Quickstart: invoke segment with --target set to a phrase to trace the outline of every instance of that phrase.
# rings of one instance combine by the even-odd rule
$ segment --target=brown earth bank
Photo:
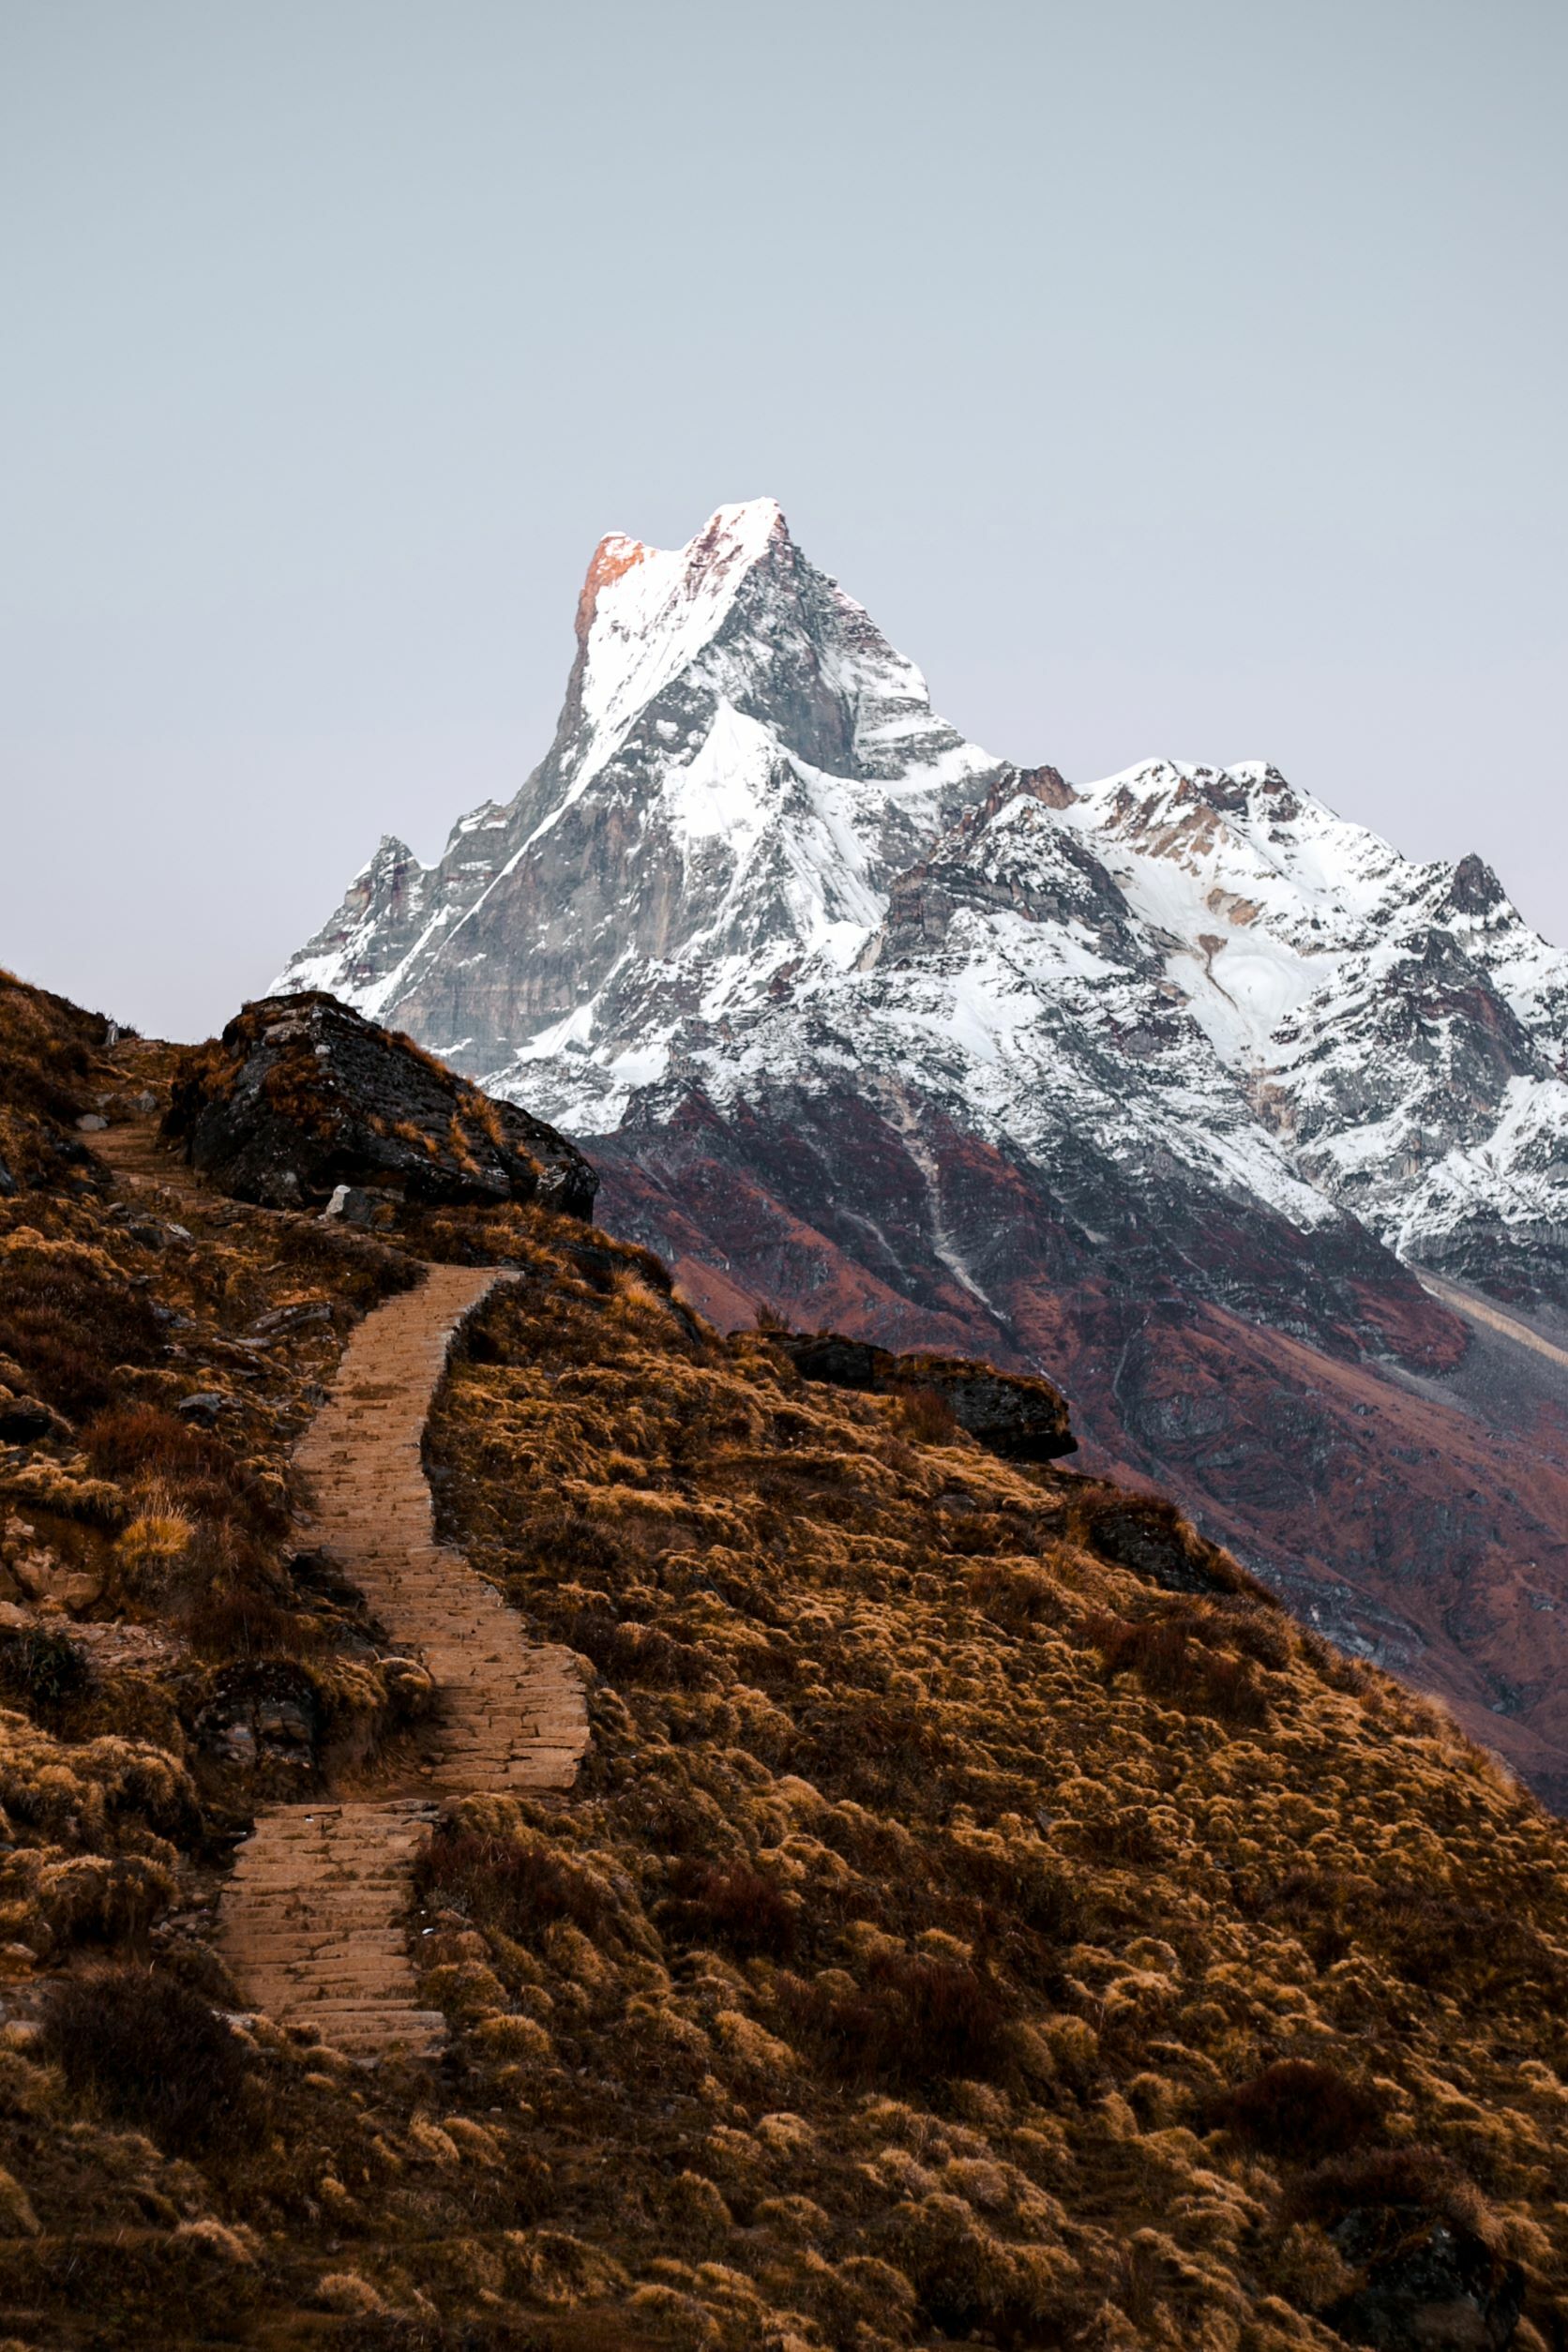
[[[1332,2352],[1340,2344],[1568,2347],[1568,1832],[1436,1708],[1299,1623],[1168,1501],[977,1443],[932,1386],[857,1391],[806,1378],[765,1329],[726,1339],[681,1301],[656,1259],[544,1206],[377,1201],[375,1230],[226,1199],[155,1152],[150,1126],[182,1060],[0,979],[0,1062],[32,1074],[3,1105],[12,1189],[0,1202],[0,1505],[6,1514],[0,1696],[0,2341],[33,2347],[341,2344],[347,2352],[930,2352],[957,2343],[1102,2352]],[[235,1848],[270,1805],[337,1822],[326,1798],[392,1811],[434,1781],[428,1842],[409,1856],[403,1949],[432,2053],[363,2057],[335,2045],[324,2010],[291,2027],[234,1982],[215,1933]],[[528,1655],[571,1651],[587,1691],[590,1743],[573,1785],[441,1794],[445,1574],[457,1623],[478,1578]],[[394,1640],[398,1585],[369,1521],[376,1445],[406,1450],[403,1313],[435,1265],[505,1269],[459,1338],[423,1440],[441,1549],[420,1558],[418,1641]],[[313,1425],[338,1462],[363,1562],[313,1547],[294,1445]],[[364,1370],[378,1312],[397,1349]]]
[[[1384,1252],[1350,1266],[1293,1260],[1290,1237],[1222,1222],[1178,1237],[1124,1216],[1113,1236],[1095,1238],[1038,1176],[929,1114],[917,1123],[850,1096],[722,1113],[693,1101],[668,1123],[587,1142],[601,1176],[600,1221],[668,1258],[687,1298],[722,1329],[752,1323],[760,1304],[804,1330],[829,1328],[896,1349],[940,1349],[1051,1377],[1067,1392],[1086,1466],[1174,1494],[1201,1525],[1339,1643],[1440,1696],[1552,1803],[1568,1807],[1568,1397],[1504,1339],[1489,1344]]]

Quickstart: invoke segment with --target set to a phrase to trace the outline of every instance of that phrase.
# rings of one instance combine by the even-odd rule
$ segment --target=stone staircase
[[[413,2055],[431,2054],[445,2038],[441,2013],[420,2009],[402,1917],[408,1904],[410,1873],[430,1832],[435,1809],[429,1802],[275,1806],[263,1812],[240,1853],[220,1904],[220,1948],[254,2008],[286,2024],[308,2027],[332,2046],[366,2056],[400,2047]]]
[[[328,1551],[368,1600],[391,1643],[419,1657],[436,1681],[438,1711],[416,1793],[381,1801],[336,1801],[262,1807],[219,1903],[219,1945],[246,1998],[257,2010],[356,2055],[434,2053],[445,2034],[442,2015],[420,2008],[405,1927],[414,1865],[430,1836],[441,1796],[566,1789],[589,1740],[583,1682],[569,1651],[531,1643],[497,1592],[457,1552],[435,1542],[431,1499],[420,1459],[424,1427],[456,1331],[505,1274],[430,1264],[416,1288],[386,1302],[354,1331],[329,1395],[296,1449],[314,1503],[301,1538]],[[94,1136],[94,1146],[131,1188],[157,1184],[195,1206],[204,1197],[197,1180],[139,1123]]]
[[[569,1652],[530,1643],[515,1616],[459,1552],[437,1545],[420,1450],[425,1423],[456,1330],[500,1279],[496,1271],[430,1265],[418,1288],[389,1300],[354,1330],[330,1395],[296,1449],[313,1496],[313,1516],[301,1532],[326,1549],[363,1592],[394,1644],[420,1656],[437,1683],[439,1717],[423,1778],[430,1794],[389,1801],[264,1807],[241,1851],[219,1907],[219,1947],[249,1999],[282,2023],[309,2028],[333,2045],[368,2055],[395,2048],[428,2054],[445,2032],[440,2014],[419,2009],[404,1930],[413,1866],[430,1832],[438,1795],[567,1788],[589,1737],[582,1681]]]

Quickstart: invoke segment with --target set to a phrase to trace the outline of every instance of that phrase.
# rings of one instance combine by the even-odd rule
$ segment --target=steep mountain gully
[[[582,1682],[568,1651],[530,1643],[505,1604],[459,1552],[437,1544],[420,1452],[425,1423],[457,1331],[504,1275],[495,1270],[429,1264],[418,1286],[379,1306],[352,1334],[330,1395],[295,1449],[314,1505],[301,1540],[328,1553],[370,1605],[391,1642],[420,1656],[438,1687],[438,1717],[414,1787],[375,1801],[333,1800],[263,1807],[219,1907],[220,1948],[236,1980],[257,2010],[352,2053],[433,2053],[445,2034],[440,2013],[419,2009],[404,1928],[414,1866],[430,1835],[442,1796],[566,1789],[589,1739]],[[96,1147],[128,1187],[151,1180],[189,1197],[200,1188],[154,1146],[150,1127],[128,1126],[95,1138]]]

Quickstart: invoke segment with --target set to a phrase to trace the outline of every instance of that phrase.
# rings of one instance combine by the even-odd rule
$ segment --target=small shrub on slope
[[[1181,1610],[1129,1623],[1099,1612],[1085,1628],[1111,1675],[1131,1669],[1151,1694],[1237,1724],[1260,1725],[1268,1718],[1268,1696],[1251,1658],[1238,1655],[1228,1646],[1229,1626],[1195,1610]]]
[[[177,1981],[148,1966],[97,1967],[65,1978],[52,1986],[43,2015],[43,2046],[75,2093],[85,2096],[114,2120],[148,2131],[162,2147],[177,2154],[196,2150],[244,2125],[248,2072],[243,2044],[209,2005]]]
[[[14,1703],[21,1701],[47,1718],[56,1715],[88,1691],[92,1673],[81,1647],[56,1627],[39,1623],[29,1627],[0,1629],[0,1697]]]
[[[1387,2114],[1387,2098],[1333,2067],[1304,2059],[1281,2059],[1210,2103],[1207,2120],[1229,2130],[1270,2155],[1308,2163],[1368,2144],[1379,2136]]]
[[[828,2074],[845,2083],[934,2090],[952,2078],[988,2078],[1005,2070],[1009,2051],[1004,2029],[1010,2005],[1000,1983],[965,1960],[893,1950],[874,1956],[858,1986],[786,1980],[782,1987],[782,2014]]]
[[[114,1366],[155,1364],[162,1351],[163,1331],[145,1295],[134,1289],[105,1251],[71,1240],[51,1241],[29,1228],[0,1236],[0,1352],[17,1361],[35,1393],[73,1421],[109,1403]]]
[[[761,1956],[786,1962],[795,1952],[800,1931],[798,1910],[776,1880],[740,1862],[711,1863],[687,1858],[677,1864],[671,1875],[672,1898],[662,1907],[658,1921],[665,1934],[676,1942],[708,1946],[745,1960]]]
[[[449,1820],[440,1828],[421,1860],[417,1875],[418,1889],[428,1903],[455,1909],[478,1925],[496,1927],[514,1939],[524,1940],[555,1922],[565,1921],[591,1934],[602,1931],[609,1912],[603,1892],[592,1878],[541,1842],[474,1831]]]
[[[924,1388],[903,1393],[897,1400],[897,1425],[904,1436],[913,1442],[944,1446],[953,1442],[957,1433],[957,1425],[950,1404],[935,1389]]]

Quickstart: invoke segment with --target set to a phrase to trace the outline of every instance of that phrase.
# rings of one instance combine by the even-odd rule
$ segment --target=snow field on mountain
[[[1396,1246],[1419,1258],[1425,1244],[1447,1233],[1476,1211],[1505,1225],[1521,1226],[1564,1218],[1564,1138],[1568,1134],[1568,1086],[1559,1079],[1543,1083],[1516,1078],[1510,1080],[1502,1112],[1489,1137],[1479,1147],[1452,1149],[1425,1174],[1405,1206]]]
[[[779,897],[790,935],[807,954],[841,950],[849,960],[882,917],[885,902],[872,885],[870,849],[855,820],[860,813],[853,786],[786,755],[761,724],[720,701],[711,728],[694,760],[667,773],[658,795],[659,811],[692,870],[698,852],[708,850],[729,871],[710,921],[686,943],[686,957],[700,958],[774,894]]]

